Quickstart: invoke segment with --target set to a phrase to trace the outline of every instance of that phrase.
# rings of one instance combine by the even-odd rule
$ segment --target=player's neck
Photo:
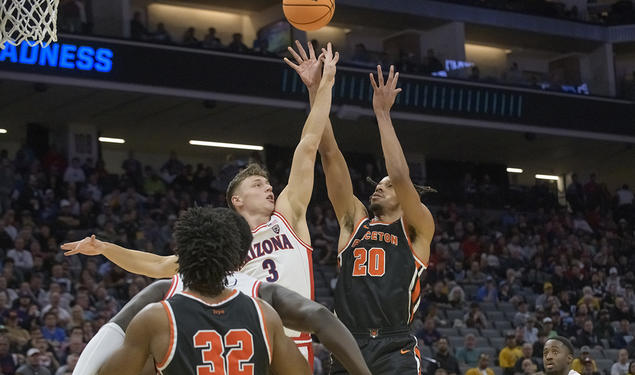
[[[271,220],[271,214],[266,215],[258,213],[259,214],[254,214],[246,212],[239,212],[240,215],[246,220],[249,225],[251,230],[253,230],[262,225],[265,224]]]
[[[390,212],[384,212],[376,213],[374,218],[373,221],[377,221],[385,223],[392,223],[396,221],[401,218],[402,214],[402,213],[399,209],[398,211]]]
[[[236,290],[226,288],[220,293],[214,296],[207,295],[198,291],[197,291],[188,288],[184,291],[192,295],[209,304],[217,304],[222,302],[231,296]]]

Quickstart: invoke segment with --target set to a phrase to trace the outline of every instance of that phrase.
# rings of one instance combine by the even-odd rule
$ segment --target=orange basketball
[[[296,28],[305,31],[311,31],[319,29],[327,25],[331,20],[334,14],[335,5],[333,0],[283,0],[283,9],[286,19]]]

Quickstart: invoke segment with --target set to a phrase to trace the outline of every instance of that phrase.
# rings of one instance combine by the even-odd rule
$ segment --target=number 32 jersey
[[[335,310],[338,317],[348,329],[354,332],[366,332],[373,329],[401,330],[408,327],[420,302],[420,277],[426,266],[416,256],[412,250],[409,237],[401,219],[391,223],[376,222],[366,218],[355,227],[352,237],[338,256],[340,268],[335,293]]]
[[[166,300],[161,302],[170,321],[170,345],[164,358],[155,365],[160,375],[186,375],[219,374],[236,375],[241,374],[268,375],[272,353],[261,308],[257,301],[237,290],[233,290],[231,295],[220,303],[210,304],[187,292],[181,292]]]

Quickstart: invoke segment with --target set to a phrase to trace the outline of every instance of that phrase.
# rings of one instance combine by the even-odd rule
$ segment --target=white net
[[[59,0],[1,0],[0,13],[0,49],[4,48],[6,43],[18,45],[25,41],[31,46],[38,45],[47,46],[52,42],[57,42],[57,15]]]

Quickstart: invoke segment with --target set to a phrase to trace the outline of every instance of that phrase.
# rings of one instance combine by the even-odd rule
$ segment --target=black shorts
[[[356,337],[356,340],[364,358],[370,370],[373,375],[421,375],[421,363],[420,354],[417,344],[417,340],[413,335],[400,335],[379,337],[377,338],[366,337],[362,338]],[[332,355],[331,375],[336,375],[349,374],[336,359]]]

